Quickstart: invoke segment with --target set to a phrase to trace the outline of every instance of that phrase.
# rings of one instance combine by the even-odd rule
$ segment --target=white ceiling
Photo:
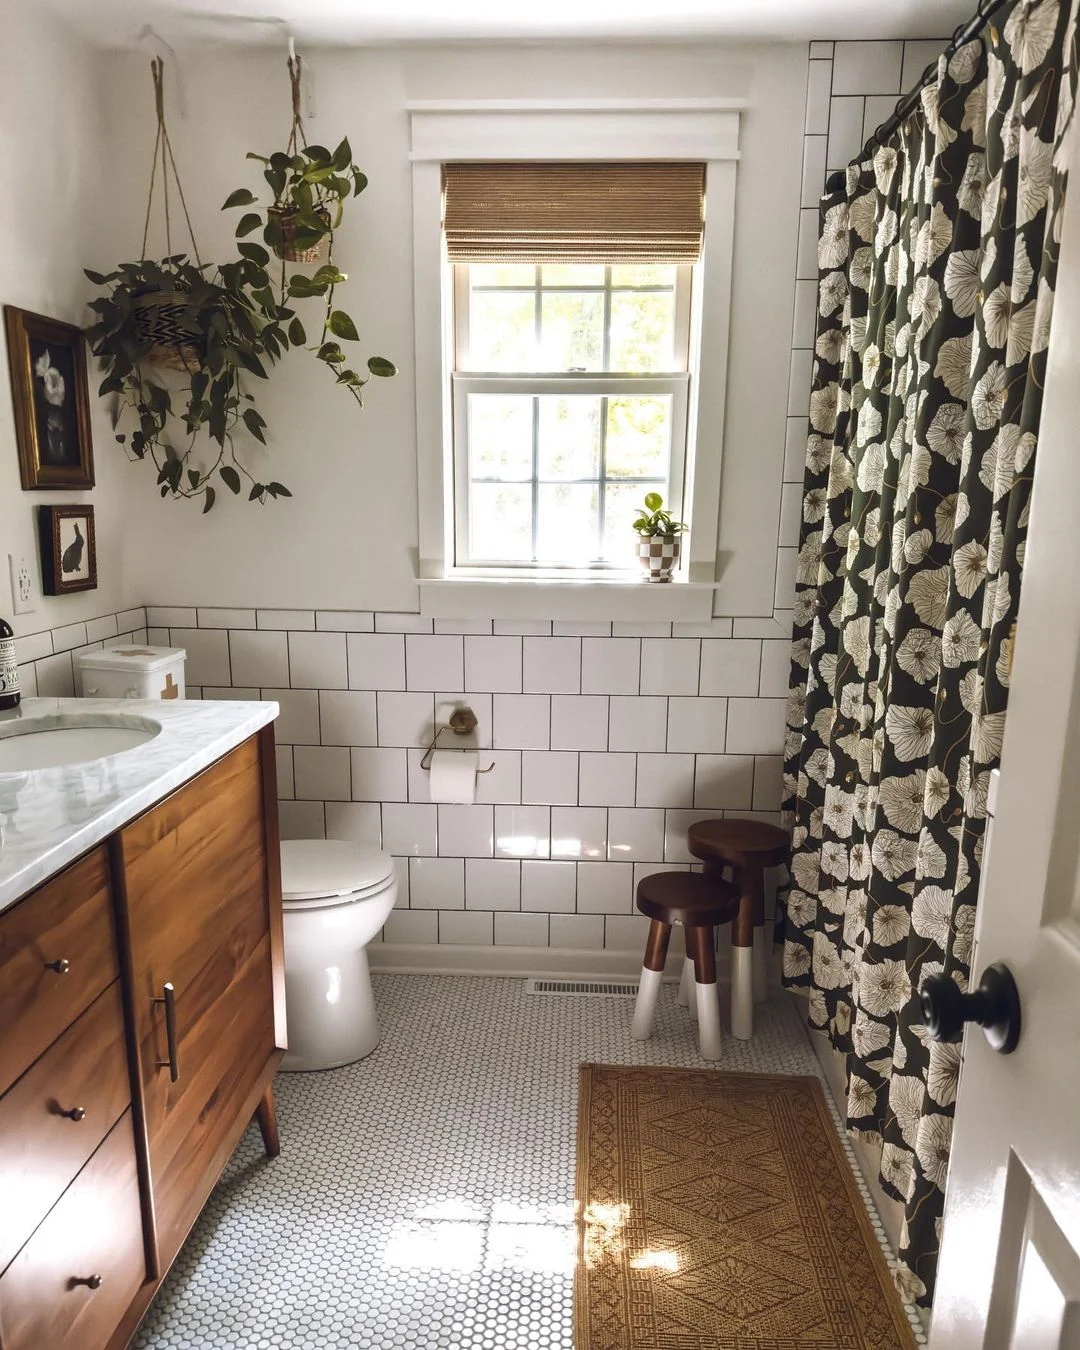
[[[652,41],[708,38],[763,39],[945,37],[973,13],[975,0],[464,0],[254,0],[61,0],[47,2],[97,45],[132,46],[147,23],[169,42],[217,41],[249,44],[280,41],[286,31],[311,44],[353,44],[481,40],[599,39]]]

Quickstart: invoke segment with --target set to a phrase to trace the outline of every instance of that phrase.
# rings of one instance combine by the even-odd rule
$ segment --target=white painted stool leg
[[[662,971],[652,970],[644,966],[641,973],[631,1032],[632,1037],[637,1040],[649,1039],[652,1036],[656,1003],[662,981]]]
[[[733,946],[731,950],[731,1034],[741,1040],[751,1040],[753,1028],[753,948],[749,946]]]
[[[690,1007],[693,1014],[693,1004],[690,997],[690,989],[693,982],[693,964],[691,958],[685,957],[683,963],[677,998],[678,1003],[685,1007]]]
[[[722,1042],[719,1015],[719,1008],[716,984],[694,984],[700,1054],[704,1060],[718,1060],[721,1056],[721,1046]]]
[[[768,925],[754,927],[752,972],[753,1002],[758,1003],[766,1002],[768,995],[768,977],[770,945]]]

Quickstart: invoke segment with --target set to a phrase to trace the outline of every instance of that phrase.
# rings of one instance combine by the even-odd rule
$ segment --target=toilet
[[[281,843],[281,854],[288,1051],[280,1067],[285,1071],[323,1070],[352,1063],[370,1054],[378,1044],[380,1032],[371,984],[366,947],[383,926],[394,905],[398,887],[393,861],[390,855],[343,840],[286,840]]]

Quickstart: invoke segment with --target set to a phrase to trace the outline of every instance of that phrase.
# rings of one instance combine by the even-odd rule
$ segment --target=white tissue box
[[[79,694],[83,697],[162,699],[176,699],[185,697],[184,669],[186,657],[186,649],[120,644],[80,654],[75,659]]]

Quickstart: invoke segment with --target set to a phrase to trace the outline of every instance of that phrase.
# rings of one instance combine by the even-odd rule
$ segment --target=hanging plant
[[[93,353],[101,360],[104,374],[98,393],[112,401],[115,437],[132,459],[153,461],[162,497],[202,499],[204,513],[213,508],[220,485],[260,503],[292,494],[281,482],[256,480],[237,453],[236,437],[250,437],[265,445],[266,424],[247,385],[250,379],[268,379],[269,369],[290,346],[306,344],[304,328],[294,309],[276,292],[269,273],[270,253],[258,243],[241,243],[236,260],[212,266],[200,258],[165,122],[162,62],[152,61],[157,130],[140,258],[105,273],[86,270],[88,278],[107,292],[89,302],[98,319],[86,332]],[[167,255],[158,261],[145,256],[159,175]],[[181,205],[191,252],[172,252],[170,187]],[[390,362],[374,360],[371,373],[396,374]],[[331,312],[333,333],[347,326]],[[332,297],[332,286],[324,285],[315,294]],[[208,440],[213,455],[207,465],[204,447]],[[356,337],[352,320],[342,335]]]
[[[348,279],[333,259],[334,236],[342,221],[346,200],[363,192],[368,179],[354,162],[347,137],[332,152],[320,145],[308,145],[301,112],[301,58],[290,56],[288,62],[292,96],[292,123],[286,147],[267,156],[250,151],[246,158],[263,164],[265,179],[274,197],[265,209],[251,190],[242,186],[230,194],[221,209],[249,208],[237,223],[236,236],[241,241],[257,231],[281,263],[275,300],[279,311],[287,311],[295,301],[317,298],[323,302],[320,338],[310,349],[334,372],[336,382],[346,387],[362,407],[362,389],[368,380],[351,367],[340,342],[360,340],[356,325],[349,314],[336,306],[336,288]],[[385,357],[367,359],[368,374],[383,377],[396,375],[396,368]],[[240,253],[265,265],[270,261],[266,251],[257,244],[239,243]],[[303,323],[294,318],[287,335],[296,346],[307,342]],[[320,264],[315,272],[286,274],[286,263]]]

